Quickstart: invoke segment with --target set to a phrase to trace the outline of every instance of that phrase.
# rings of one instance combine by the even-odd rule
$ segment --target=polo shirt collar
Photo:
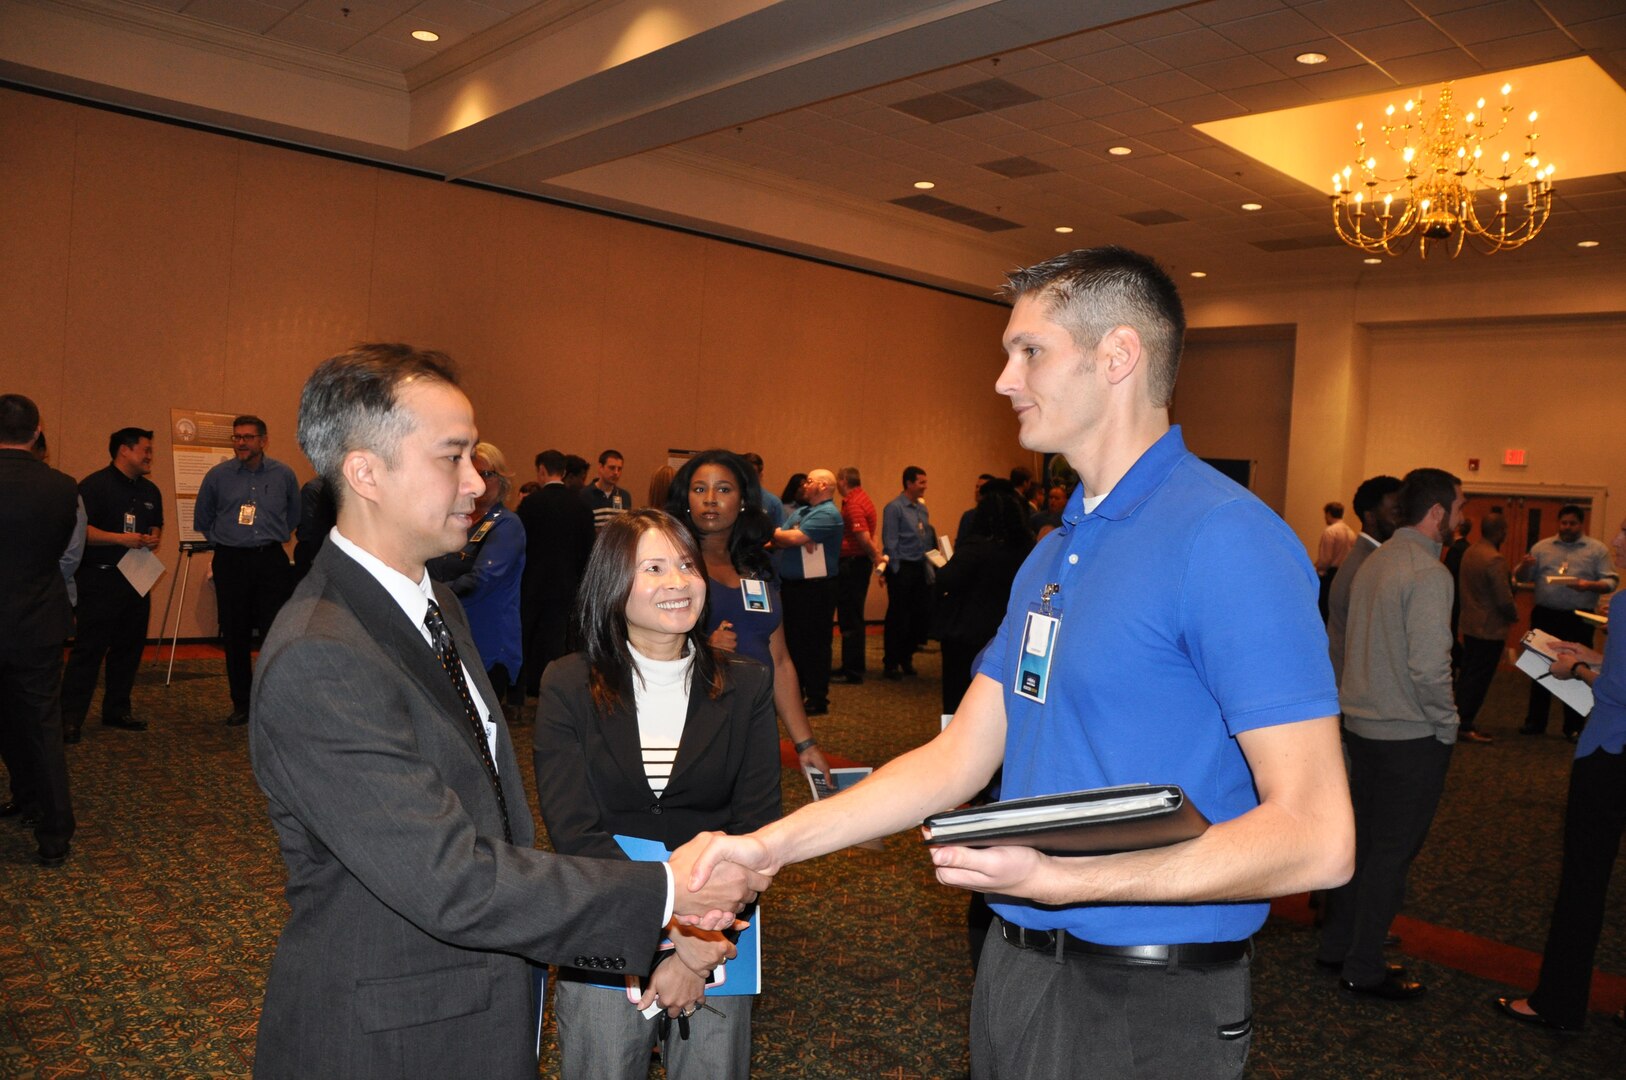
[[[1168,431],[1149,447],[1117,482],[1091,515],[1083,509],[1084,490],[1082,484],[1077,485],[1062,515],[1065,526],[1076,526],[1091,516],[1120,521],[1131,516],[1140,505],[1164,483],[1175,467],[1187,454],[1180,426],[1172,425]]]

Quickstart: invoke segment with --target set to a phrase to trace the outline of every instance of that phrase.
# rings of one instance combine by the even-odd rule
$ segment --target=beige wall
[[[1181,363],[1170,419],[1181,425],[1183,438],[1191,451],[1201,457],[1241,459],[1255,462],[1252,490],[1279,515],[1284,512],[1293,385],[1294,347],[1291,331],[1219,334],[1197,330],[1189,334]]]
[[[525,470],[535,452],[552,445],[588,457],[613,444],[627,455],[625,485],[639,498],[669,449],[727,445],[763,453],[775,489],[794,470],[858,464],[878,505],[893,495],[903,466],[918,463],[931,474],[933,518],[951,524],[969,503],[973,477],[1024,460],[1007,403],[992,391],[1005,312],[995,305],[727,243],[9,91],[0,93],[0,328],[0,386],[39,401],[58,467],[77,476],[103,466],[107,432],[130,423],[160,429],[155,482],[173,492],[166,423],[171,406],[261,414],[270,426],[271,454],[312,475],[293,439],[298,390],[314,363],[358,340],[403,340],[447,350],[462,364],[482,433]],[[183,636],[212,630],[212,595],[198,586],[206,558],[194,566]],[[156,590],[153,634],[172,578]],[[178,559],[172,532],[160,554],[173,569]]]

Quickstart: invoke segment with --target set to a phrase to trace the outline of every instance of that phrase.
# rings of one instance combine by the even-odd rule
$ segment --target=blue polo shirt
[[[1061,525],[1035,548],[1016,577],[1004,623],[984,653],[978,670],[1004,685],[1007,732],[1001,794],[1006,799],[1133,783],[1178,784],[1211,822],[1237,817],[1258,805],[1250,771],[1234,736],[1246,730],[1337,715],[1338,703],[1318,608],[1316,574],[1294,532],[1256,497],[1188,452],[1175,426],[1144,453],[1092,513],[1084,512],[1082,486],[1072,494]],[[1007,921],[1033,929],[1057,929],[1100,944],[1137,945],[1240,940],[1257,931],[1268,913],[1267,903],[1045,906],[994,896],[992,907]],[[1012,689],[1025,619],[1048,583],[1061,585],[1050,611],[1061,614],[1045,705],[1017,696]]]
[[[834,579],[839,573],[839,553],[843,530],[843,522],[839,509],[832,499],[815,505],[798,507],[787,519],[783,527],[788,530],[800,530],[811,539],[820,543],[827,567],[827,578]],[[778,549],[774,554],[776,567],[782,581],[803,580],[802,548]]]

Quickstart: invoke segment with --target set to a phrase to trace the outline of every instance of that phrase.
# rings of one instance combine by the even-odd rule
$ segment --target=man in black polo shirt
[[[106,661],[106,681],[100,719],[103,725],[134,731],[145,730],[148,724],[132,715],[131,693],[146,637],[150,612],[150,596],[138,593],[118,569],[119,561],[133,548],[157,548],[164,523],[159,489],[148,479],[153,459],[152,431],[128,426],[112,433],[109,440],[110,465],[82,479],[78,490],[87,515],[86,548],[76,578],[78,597],[76,638],[65,669],[61,693],[64,742],[78,743],[104,657]]]

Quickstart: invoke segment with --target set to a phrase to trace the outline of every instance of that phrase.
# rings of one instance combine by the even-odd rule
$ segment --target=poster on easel
[[[201,544],[207,539],[193,528],[194,505],[204,477],[216,464],[233,458],[234,452],[231,439],[235,414],[171,407],[171,439],[174,473],[177,534],[181,543]]]

